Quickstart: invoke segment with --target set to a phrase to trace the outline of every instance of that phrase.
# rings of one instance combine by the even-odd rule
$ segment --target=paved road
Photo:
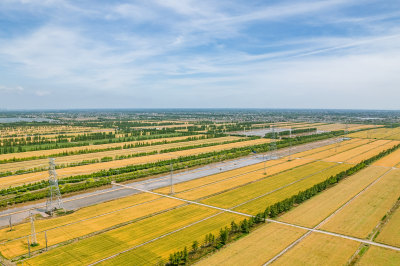
[[[268,160],[272,158],[287,156],[290,153],[296,153],[328,145],[341,140],[338,139],[330,139],[296,146],[289,148],[278,150],[273,154],[269,153],[252,155],[246,157],[225,162],[221,162],[201,167],[191,170],[173,175],[173,183],[175,184],[199,178],[218,173],[231,170],[250,165],[262,162],[264,157]],[[63,201],[65,209],[72,210],[115,199],[135,194],[141,192],[121,187],[112,187],[114,188],[101,189],[94,192],[86,193],[64,198]],[[5,210],[0,213],[0,226],[8,226],[10,215],[13,224],[21,222],[29,217],[29,213],[38,214],[45,216],[43,203],[36,203],[20,207]],[[166,175],[161,177],[128,183],[128,185],[133,185],[141,188],[145,190],[152,190],[163,187],[170,186],[170,175]]]

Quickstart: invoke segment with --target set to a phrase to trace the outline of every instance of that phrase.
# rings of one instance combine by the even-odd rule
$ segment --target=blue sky
[[[208,1],[162,0],[128,1],[89,0],[85,1],[50,0],[0,0],[0,109],[105,108],[233,108],[238,107],[277,108],[400,109],[400,0],[340,0],[306,1],[301,0],[265,1]]]

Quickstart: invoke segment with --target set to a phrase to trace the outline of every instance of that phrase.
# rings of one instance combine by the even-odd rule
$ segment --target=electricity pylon
[[[55,169],[55,163],[54,158],[49,158],[49,197],[46,203],[46,212],[47,212],[51,214],[54,210],[59,209],[64,209],[59,188],[58,183],[57,175]]]
[[[170,194],[172,195],[174,194],[173,179],[173,168],[172,159],[171,157],[170,166]]]

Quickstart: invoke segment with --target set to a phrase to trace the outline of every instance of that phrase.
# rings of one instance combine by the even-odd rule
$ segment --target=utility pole
[[[174,194],[173,181],[173,168],[172,159],[171,157],[170,164],[170,194],[172,195]]]
[[[37,243],[35,228],[34,221],[34,217],[32,213],[30,213],[31,230],[32,244],[33,245]]]
[[[47,233],[47,229],[45,232],[45,240],[46,248],[46,252],[48,250],[48,246]]]
[[[263,154],[264,168],[264,175],[268,174],[266,172],[266,162],[265,155]]]
[[[31,247],[29,239],[29,236],[27,236],[28,250],[28,256],[30,257],[31,256],[31,252],[29,251],[31,251]]]
[[[9,219],[9,223],[10,231],[12,231],[13,230],[12,225],[12,217],[10,214]]]
[[[291,161],[292,144],[292,129],[290,126],[289,130],[290,134],[289,135],[289,140],[290,144],[289,149],[289,161]]]

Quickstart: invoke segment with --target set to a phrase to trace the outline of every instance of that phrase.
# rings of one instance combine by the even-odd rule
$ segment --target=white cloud
[[[20,86],[11,87],[9,86],[4,86],[0,85],[0,92],[9,93],[22,93],[24,90],[24,88]]]
[[[37,90],[36,92],[35,90],[35,95],[40,96],[40,97],[49,95],[52,93],[49,91],[41,90]]]
[[[290,104],[297,108],[295,99],[306,101],[305,92],[313,96],[314,104],[328,104],[334,95],[363,93],[379,98],[373,90],[379,86],[381,92],[396,94],[400,84],[398,76],[393,69],[399,69],[399,28],[393,24],[381,24],[377,22],[386,16],[373,16],[369,19],[360,17],[356,19],[342,14],[338,17],[333,11],[360,2],[340,0],[314,1],[285,1],[274,5],[221,1],[202,1],[154,0],[150,2],[130,2],[114,6],[110,4],[99,5],[86,13],[84,6],[77,3],[61,1],[67,8],[64,15],[56,19],[52,18],[27,33],[0,40],[0,52],[1,66],[7,65],[14,69],[19,77],[29,79],[38,90],[32,90],[30,95],[55,97],[65,90],[85,91],[99,99],[105,94],[123,98],[152,99],[138,103],[169,107],[182,104],[193,105],[209,104],[218,107],[219,98],[224,98],[224,104],[235,106],[246,104],[268,107],[262,104]],[[346,35],[333,32],[319,36],[288,35],[279,40],[259,39],[247,31],[252,24],[295,20],[303,15],[323,27],[331,23],[352,23],[359,20],[373,30]],[[106,19],[107,23],[88,23],[84,20],[93,16],[100,21]],[[258,33],[268,33],[268,25],[261,28]],[[321,90],[333,96],[318,95]],[[347,103],[346,98],[336,104]],[[75,18],[68,21],[68,14]],[[50,0],[46,5],[54,4]]]

